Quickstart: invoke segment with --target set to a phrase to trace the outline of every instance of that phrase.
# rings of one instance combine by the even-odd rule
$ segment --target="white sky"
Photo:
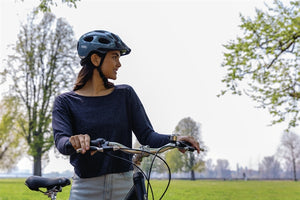
[[[121,58],[122,66],[118,73],[118,79],[115,84],[124,83],[133,86],[143,103],[149,117],[156,131],[162,133],[172,133],[179,121],[186,117],[190,117],[201,124],[202,138],[209,149],[207,158],[229,160],[231,168],[235,170],[237,162],[241,166],[257,169],[258,164],[264,157],[273,155],[280,142],[280,136],[285,127],[284,125],[268,126],[271,120],[267,110],[256,109],[254,103],[246,96],[241,97],[228,95],[220,98],[216,96],[223,87],[221,80],[224,75],[224,71],[221,67],[224,49],[222,45],[235,38],[241,32],[238,26],[241,22],[238,14],[242,13],[245,16],[253,16],[256,8],[265,8],[264,2],[270,5],[272,1],[248,0],[151,0],[80,0],[77,9],[67,7],[59,3],[59,7],[52,7],[56,17],[64,17],[73,28],[76,38],[89,31],[97,29],[104,29],[118,34],[132,50],[132,54]],[[12,0],[1,1],[1,46],[1,60],[5,58],[8,44],[15,43],[20,23],[38,2],[37,0],[24,0],[24,2]],[[50,164],[45,168],[45,172],[69,169],[68,161],[55,160],[51,155]],[[31,164],[23,159],[18,166],[22,169],[32,168]]]

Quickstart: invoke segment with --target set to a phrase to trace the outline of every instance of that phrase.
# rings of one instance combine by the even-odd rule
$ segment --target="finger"
[[[84,154],[86,153],[86,148],[85,137],[87,136],[83,135],[79,135],[79,140],[81,149],[82,149],[81,153]]]
[[[198,155],[200,152],[200,147],[198,141],[197,143],[196,147],[197,151]]]
[[[75,137],[74,135],[74,144],[75,146],[74,147],[76,150],[81,147],[80,142],[77,134]]]
[[[183,136],[178,140],[181,140],[191,143],[191,145],[195,148],[196,148],[198,154],[200,153],[200,149],[199,142],[196,141],[194,137],[190,136]]]
[[[199,142],[198,142],[194,139],[193,138],[192,144],[194,148],[196,148],[198,155],[200,153],[200,149]]]
[[[197,150],[198,155],[200,152],[200,147],[198,143],[197,146],[195,147]]]
[[[76,145],[74,136],[71,136],[69,139],[69,141],[72,145],[75,150],[76,150]]]
[[[84,139],[85,145],[85,149],[88,150],[90,149],[90,136],[86,134]]]
[[[194,137],[188,137],[189,142],[191,143],[194,148],[196,148],[198,155],[200,153],[200,149],[199,142],[198,143]]]

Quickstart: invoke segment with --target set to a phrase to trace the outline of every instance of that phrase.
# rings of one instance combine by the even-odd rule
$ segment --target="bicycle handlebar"
[[[169,143],[161,147],[157,148],[150,148],[147,146],[142,146],[138,149],[131,148],[117,142],[113,142],[107,141],[106,140],[102,138],[97,138],[99,139],[93,140],[90,142],[90,151],[104,152],[111,151],[117,151],[119,150],[127,153],[134,154],[148,154],[146,153],[153,154],[162,153],[170,149],[176,148],[184,150],[193,152],[196,148],[192,147],[190,143],[183,141],[172,141]],[[75,151],[79,153],[83,150],[80,148]],[[72,146],[70,142],[66,144],[69,146]],[[203,149],[200,150],[204,151]]]
[[[144,194],[148,194],[149,186],[153,197],[153,191],[150,182],[150,176],[153,163],[156,157],[160,159],[164,162],[168,169],[169,175],[169,181],[164,192],[162,194],[160,200],[164,196],[169,186],[171,178],[171,173],[170,169],[168,165],[158,154],[166,151],[172,149],[177,148],[186,151],[190,151],[192,152],[196,150],[189,142],[183,141],[176,141],[177,137],[171,138],[169,143],[158,148],[149,148],[149,146],[142,146],[138,149],[131,148],[117,142],[113,142],[107,141],[103,138],[99,138],[95,140],[90,140],[90,147],[89,151],[103,152],[120,151],[131,154],[134,154],[132,161],[129,161],[136,167],[133,169],[138,170],[136,173],[140,173],[135,181],[135,185],[140,185],[140,188],[136,188],[135,192],[136,191],[142,192],[141,196],[142,198]],[[145,174],[138,166],[142,160],[143,157],[147,157],[150,155],[154,155],[150,168],[148,175]],[[139,182],[143,183],[143,180],[140,178],[144,176],[149,184],[145,192],[145,186],[141,186]],[[72,144],[68,141],[66,145],[68,149],[73,148]],[[77,153],[81,153],[82,147],[76,150]],[[123,160],[121,157],[111,155],[111,156],[119,158]],[[204,151],[204,149],[200,147],[200,151]]]

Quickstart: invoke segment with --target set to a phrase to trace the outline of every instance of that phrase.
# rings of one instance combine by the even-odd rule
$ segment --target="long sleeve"
[[[169,141],[169,137],[168,135],[160,134],[154,131],[154,130],[149,119],[141,102],[134,90],[131,87],[130,101],[131,99],[130,105],[132,116],[132,129],[140,143],[144,145],[148,145],[153,148],[160,147],[168,143]]]
[[[75,149],[67,149],[65,144],[73,134],[72,133],[72,128],[70,111],[67,109],[67,105],[63,103],[65,102],[59,97],[58,96],[55,100],[53,108],[52,117],[52,124],[54,136],[55,144],[60,153],[64,154],[65,155],[69,155],[73,153]]]

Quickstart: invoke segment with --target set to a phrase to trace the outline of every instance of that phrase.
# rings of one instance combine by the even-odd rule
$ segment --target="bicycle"
[[[171,172],[169,167],[165,160],[161,157],[158,154],[174,148],[180,149],[193,152],[196,149],[188,143],[183,141],[177,141],[177,136],[172,136],[169,143],[159,148],[150,148],[147,146],[142,146],[138,149],[130,148],[119,143],[107,141],[103,138],[99,138],[91,141],[90,151],[95,151],[105,153],[111,151],[122,151],[126,153],[133,154],[132,161],[125,160],[132,163],[133,167],[133,180],[134,184],[130,190],[124,200],[148,200],[148,193],[150,189],[152,195],[152,199],[154,200],[153,190],[150,182],[151,172],[153,165],[155,159],[158,158],[163,161],[166,166],[168,170],[168,176],[169,176],[167,185],[163,193],[160,198],[161,200],[167,191],[171,180]],[[25,182],[29,189],[42,192],[53,200],[55,200],[57,193],[62,191],[62,187],[66,186],[70,184],[70,180],[66,178],[56,178],[54,179],[35,176],[30,176]],[[139,166],[143,158],[151,155],[154,155],[150,166],[148,176]],[[48,190],[44,192],[38,188],[45,188]],[[81,148],[76,150],[79,154],[82,149]],[[124,159],[110,154],[109,155],[124,160]],[[66,146],[72,147],[71,142]],[[147,183],[147,187],[146,189],[145,182],[145,178]],[[204,151],[204,148],[199,150]]]

